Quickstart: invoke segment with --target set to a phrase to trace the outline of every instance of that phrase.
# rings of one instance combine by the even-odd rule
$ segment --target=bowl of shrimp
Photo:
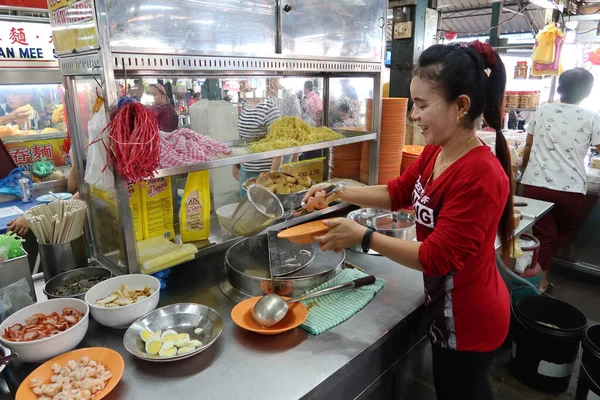
[[[0,343],[12,351],[17,353],[20,361],[27,362],[42,362],[75,348],[83,339],[88,330],[89,320],[89,308],[85,302],[78,299],[66,298],[45,301],[28,306],[11,315],[0,324]]]

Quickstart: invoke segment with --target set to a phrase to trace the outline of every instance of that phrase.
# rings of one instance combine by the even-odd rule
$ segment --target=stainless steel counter
[[[247,399],[354,398],[380,375],[382,366],[376,365],[368,371],[353,375],[353,369],[364,366],[390,351],[380,351],[385,344],[400,347],[406,344],[390,341],[393,332],[398,331],[405,321],[412,320],[421,326],[424,320],[422,274],[400,266],[384,258],[349,252],[349,260],[375,275],[386,279],[387,285],[364,309],[344,323],[319,336],[312,336],[300,328],[279,336],[262,336],[241,330],[231,322],[230,313],[234,303],[224,296],[217,285],[222,257],[215,256],[196,262],[174,268],[166,289],[161,294],[160,306],[180,302],[196,302],[215,308],[224,318],[224,333],[213,346],[203,353],[188,360],[165,364],[140,361],[127,353],[122,342],[124,331],[105,328],[92,321],[87,335],[79,347],[103,346],[115,349],[124,357],[126,365],[125,373],[121,382],[107,399],[170,399],[176,397],[182,399]],[[36,366],[16,364],[8,368],[9,384],[16,385]],[[424,327],[417,338],[423,338]],[[364,385],[358,383],[362,379],[366,380]]]
[[[537,220],[538,220],[553,208],[553,203],[546,202],[542,201],[519,196],[515,196],[514,202],[527,203],[527,206],[521,207],[514,207],[521,212],[522,218],[517,228],[514,232],[514,236],[517,237],[531,229]],[[497,238],[495,246],[497,251],[501,248],[500,240]]]
[[[234,305],[219,289],[218,282],[222,275],[223,253],[215,253],[202,259],[174,268],[166,290],[161,292],[160,306],[181,302],[194,302],[207,305],[217,310],[224,318],[224,332],[213,346],[203,353],[190,359],[166,364],[140,361],[127,353],[122,342],[124,330],[107,329],[91,320],[88,334],[79,347],[103,346],[117,350],[125,358],[126,368],[122,381],[107,399],[169,399],[175,397],[182,399],[302,399],[325,398],[329,400],[363,398],[377,391],[378,378],[424,337],[426,322],[423,303],[422,273],[402,267],[386,258],[361,254],[349,251],[348,259],[368,272],[386,279],[387,285],[366,307],[346,322],[319,336],[312,336],[300,328],[279,336],[260,336],[237,328],[231,320],[230,313]],[[537,218],[551,209],[551,204],[523,198],[517,199],[528,203],[517,235],[530,228]],[[16,363],[5,370],[5,377],[13,391],[20,383],[36,366]]]

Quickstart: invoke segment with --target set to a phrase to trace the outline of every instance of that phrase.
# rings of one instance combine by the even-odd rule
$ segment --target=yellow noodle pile
[[[269,132],[266,137],[249,146],[250,152],[262,152],[299,146],[340,139],[344,136],[326,127],[315,128],[297,117],[292,117],[284,116],[273,123],[269,128]]]

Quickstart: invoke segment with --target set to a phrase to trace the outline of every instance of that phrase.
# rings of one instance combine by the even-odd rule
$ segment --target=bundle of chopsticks
[[[85,202],[81,200],[70,200],[66,201],[55,201],[48,204],[43,204],[32,208],[23,214],[34,234],[40,243],[47,244],[66,243],[78,238],[83,232],[87,210],[87,206]]]

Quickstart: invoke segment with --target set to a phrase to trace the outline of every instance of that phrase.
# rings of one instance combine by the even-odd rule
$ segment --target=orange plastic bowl
[[[325,234],[329,228],[324,223],[325,220],[319,220],[303,224],[298,225],[284,230],[278,233],[278,238],[283,239],[287,239],[293,243],[302,245],[314,243],[315,241],[314,236],[319,236]]]
[[[94,394],[94,400],[102,399],[114,389],[122,377],[124,370],[124,361],[119,353],[111,349],[99,347],[93,348],[86,348],[74,350],[56,357],[46,362],[32,372],[23,382],[20,386],[16,394],[16,400],[37,400],[38,396],[34,394],[32,390],[29,386],[31,379],[35,378],[43,380],[46,384],[50,383],[50,377],[54,375],[52,369],[52,365],[56,363],[63,366],[70,360],[77,361],[86,355],[90,359],[102,364],[111,372],[112,376],[103,391]]]
[[[232,321],[241,328],[262,335],[275,335],[283,333],[296,328],[302,324],[306,319],[308,315],[308,309],[303,303],[295,303],[291,304],[287,313],[283,320],[272,326],[267,328],[260,326],[253,318],[251,312],[252,308],[262,296],[258,296],[242,301],[234,307],[231,313]],[[284,297],[287,301],[290,298]]]

